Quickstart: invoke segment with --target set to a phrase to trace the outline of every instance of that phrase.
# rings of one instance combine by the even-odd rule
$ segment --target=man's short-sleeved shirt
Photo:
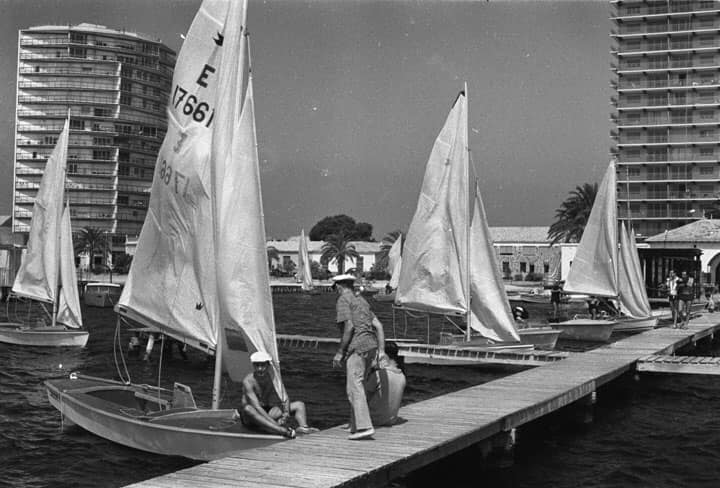
[[[360,296],[356,296],[350,289],[344,289],[342,293],[339,297],[336,304],[337,318],[337,323],[342,323],[350,320],[353,325],[353,335],[347,352],[365,352],[378,347],[377,337],[372,322],[375,316],[366,300]]]

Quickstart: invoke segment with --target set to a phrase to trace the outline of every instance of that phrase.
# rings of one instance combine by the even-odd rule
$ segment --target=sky
[[[610,7],[608,1],[574,1],[306,0],[249,0],[248,27],[250,32],[264,210],[268,238],[285,238],[309,229],[325,216],[344,214],[373,225],[377,241],[393,230],[410,227],[429,153],[456,96],[467,81],[469,102],[470,148],[490,226],[550,225],[560,204],[576,186],[600,180],[608,162],[610,145]],[[14,119],[18,30],[36,25],[92,23],[143,33],[160,39],[177,52],[201,1],[193,0],[0,0],[0,214],[11,214]]]

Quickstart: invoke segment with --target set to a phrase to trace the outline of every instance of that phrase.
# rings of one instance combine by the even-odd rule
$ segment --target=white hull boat
[[[242,450],[263,447],[286,439],[280,436],[261,434],[249,430],[243,426],[235,409],[222,409],[214,410],[175,405],[173,392],[144,385],[127,385],[119,382],[82,376],[50,381],[45,382],[50,403],[59,410],[65,422],[69,421],[96,435],[126,446],[158,454],[183,456],[191,459],[207,461],[228,456]],[[187,404],[189,390],[182,390],[183,405]]]
[[[468,341],[465,335],[445,333],[440,333],[440,344],[447,345],[471,346],[475,345],[482,346],[489,346],[508,347],[521,345],[524,346],[532,346],[537,349],[551,350],[555,348],[559,336],[561,335],[562,331],[548,326],[533,326],[524,328],[517,328],[521,339],[519,343],[508,342],[504,343],[500,342],[494,342],[480,336],[474,336]]]
[[[564,340],[570,340],[594,342],[608,342],[617,322],[613,320],[608,320],[585,318],[575,318],[564,322],[553,323],[553,327],[562,331],[560,338]]]
[[[88,283],[85,287],[83,298],[85,304],[89,306],[100,307],[113,307],[117,304],[122,292],[122,286],[116,283]]]
[[[50,327],[29,327],[19,323],[5,322],[7,323],[0,323],[0,342],[8,344],[28,346],[49,347],[85,347],[89,337],[88,331],[66,328],[60,326]]]
[[[657,326],[658,320],[657,315],[645,318],[641,318],[621,317],[617,322],[613,330],[615,332],[639,332],[653,329]]]

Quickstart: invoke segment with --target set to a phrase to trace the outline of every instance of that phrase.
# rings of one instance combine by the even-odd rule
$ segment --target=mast
[[[470,153],[468,133],[469,109],[469,104],[467,82],[464,82],[464,93],[466,100],[466,119],[464,125],[466,149],[468,156],[467,163],[465,169],[466,199],[465,197],[466,211],[466,261],[465,278],[466,302],[466,340],[469,342],[471,338],[471,329],[470,325],[471,311],[470,269],[471,269],[470,236],[470,228],[471,224],[470,213],[470,192],[469,188],[470,174],[470,157]]]
[[[225,341],[224,325],[220,319],[221,312],[220,307],[216,307],[216,343],[214,377],[212,393],[212,410],[219,409],[220,402],[223,356],[223,349]],[[214,233],[213,243],[215,259],[217,260],[218,252],[218,239],[219,235],[216,187],[212,193],[212,201]],[[245,34],[245,29],[247,18],[247,0],[243,0],[240,27],[240,46],[242,50],[242,38]],[[238,35],[236,28],[224,33],[226,41],[225,46],[229,47],[234,45],[231,35]],[[235,11],[234,7],[237,3],[231,1],[229,5],[225,23],[225,28],[232,21],[231,17]],[[221,70],[225,71],[231,68],[226,52],[222,52]],[[210,164],[212,184],[216,186],[217,182],[215,162],[213,160]],[[238,99],[230,99],[225,103],[236,103],[243,98],[239,95]],[[216,100],[221,101],[221,93],[218,89]],[[220,285],[216,270],[215,275],[216,285]],[[235,89],[241,92],[243,88],[242,84]],[[218,130],[219,120],[214,127]],[[238,68],[243,71],[244,66]],[[226,76],[223,72],[220,76]],[[237,75],[234,82],[237,82]]]

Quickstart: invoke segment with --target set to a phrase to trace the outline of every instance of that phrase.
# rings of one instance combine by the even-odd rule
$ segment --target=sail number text
[[[193,121],[200,123],[204,123],[205,127],[210,127],[214,116],[215,110],[209,106],[207,102],[199,100],[195,95],[191,94],[185,89],[178,84],[175,88],[172,101],[174,109],[181,108],[183,115],[192,116]]]
[[[160,180],[172,191],[184,198],[187,197],[189,183],[189,179],[187,176],[176,170],[165,160],[164,159],[159,167],[159,172]]]

